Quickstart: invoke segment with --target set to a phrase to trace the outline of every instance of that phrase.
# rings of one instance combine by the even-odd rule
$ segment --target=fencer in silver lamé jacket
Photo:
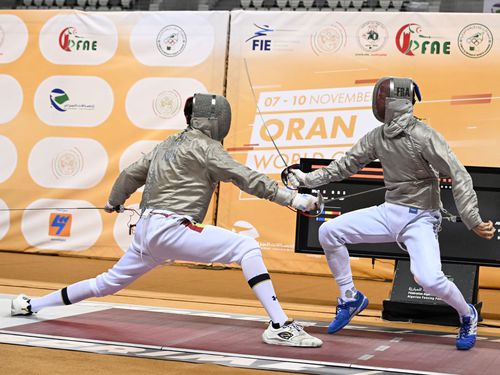
[[[206,120],[200,119],[193,119],[190,126],[184,131],[170,137],[158,145],[149,153],[122,171],[115,183],[109,197],[109,203],[114,206],[121,205],[141,186],[145,185],[144,191],[140,205],[141,209],[157,209],[168,210],[180,215],[187,216],[198,222],[202,222],[205,216],[214,190],[219,181],[231,182],[244,191],[260,198],[264,198],[282,205],[290,205],[293,198],[293,193],[279,187],[277,182],[265,175],[251,169],[234,160],[224,149],[220,142],[211,138],[211,128],[213,124]]]
[[[441,134],[413,116],[413,107],[410,102],[395,101],[387,107],[389,121],[366,134],[340,159],[332,161],[328,166],[306,174],[303,185],[307,187],[317,187],[332,181],[340,181],[354,174],[371,161],[379,159],[383,167],[385,185],[387,189],[385,197],[386,202],[423,209],[440,209],[442,205],[440,195],[439,173],[451,177],[453,182],[452,191],[456,205],[462,220],[469,230],[482,222],[478,208],[478,204],[471,177],[455,155]]]

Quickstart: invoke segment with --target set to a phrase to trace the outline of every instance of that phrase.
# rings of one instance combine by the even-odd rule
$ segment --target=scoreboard
[[[439,234],[442,262],[493,266],[500,266],[500,235],[498,231],[500,227],[500,168],[478,167],[466,167],[473,180],[475,190],[478,197],[480,215],[484,221],[492,220],[497,230],[493,239],[488,241],[477,236],[473,231],[469,231],[463,223],[443,220]],[[383,169],[379,162],[373,162],[346,180],[335,182],[313,189],[301,188],[301,192],[315,194],[319,191],[326,201],[336,199],[326,204],[322,213],[316,218],[307,217],[297,214],[295,252],[302,253],[323,254],[318,238],[318,230],[321,224],[326,221],[333,220],[346,212],[381,204],[385,201],[385,189],[379,189],[384,186]],[[408,254],[395,243],[369,244],[360,244],[348,245],[350,255],[360,257],[398,259],[409,259]],[[452,193],[452,179],[443,175],[440,179],[441,197],[444,208],[454,215],[458,215]],[[332,161],[328,159],[315,159],[303,158],[300,163],[301,170],[308,172],[328,165]]]

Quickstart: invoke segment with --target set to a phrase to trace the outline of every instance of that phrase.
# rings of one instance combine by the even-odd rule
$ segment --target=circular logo
[[[472,58],[479,58],[484,56],[491,50],[493,43],[493,36],[491,31],[485,26],[481,24],[475,23],[466,26],[459,34],[458,39],[458,44],[461,52],[466,56]]]
[[[74,176],[78,173],[82,171],[83,167],[83,157],[80,151],[75,146],[75,148],[63,151],[59,153],[55,157],[52,162],[52,169],[54,174],[56,178],[60,178],[70,176]]]
[[[322,28],[315,33],[311,37],[311,44],[313,51],[317,54],[328,54],[335,53],[345,45],[346,38],[346,34],[344,29],[341,25],[337,23],[336,25],[330,25]]]
[[[186,46],[187,42],[187,38],[186,34],[183,29],[176,25],[169,25],[161,29],[156,39],[157,49],[164,55],[168,57],[174,57],[182,53]]]
[[[69,98],[65,91],[61,89],[57,88],[56,88],[51,91],[49,99],[51,104],[57,111],[61,112],[65,112],[66,110],[65,106],[64,105],[68,100],[69,102]]]
[[[358,37],[358,41],[362,49],[368,52],[374,52],[380,50],[385,44],[387,40],[388,36],[388,32],[385,26],[381,23],[377,21],[368,21],[361,25],[357,32]]]
[[[178,114],[181,107],[181,97],[179,93],[175,90],[168,90],[162,92],[154,99],[153,104],[153,109],[156,115],[161,118],[166,119],[172,118]]]

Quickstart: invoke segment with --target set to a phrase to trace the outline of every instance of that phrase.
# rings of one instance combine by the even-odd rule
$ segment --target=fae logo
[[[65,65],[99,65],[105,63],[113,57],[116,51],[118,44],[118,33],[115,25],[109,17],[93,13],[85,13],[84,12],[71,14],[67,13],[57,15],[52,17],[44,24],[39,33],[38,42],[41,53],[45,59],[54,64]]]
[[[97,51],[97,40],[92,40],[83,36],[78,35],[77,31],[75,27],[66,27],[60,32],[59,37],[59,44],[60,48],[67,52],[78,51]]]
[[[252,36],[245,40],[245,43],[251,42],[251,49],[255,51],[271,51],[271,39],[261,39],[267,37],[269,33],[270,33],[276,30],[271,29],[269,25],[264,25],[260,26],[254,23],[254,25],[257,29]]]
[[[49,219],[49,236],[65,237],[69,237],[71,233],[72,214],[51,213]]]
[[[436,55],[442,54],[449,55],[450,53],[450,41],[432,40],[437,38],[432,36],[426,35],[422,33],[422,27],[419,25],[412,22],[401,27],[396,34],[395,42],[398,50],[405,55],[410,56],[415,56],[416,53],[423,55],[429,55],[427,54]]]

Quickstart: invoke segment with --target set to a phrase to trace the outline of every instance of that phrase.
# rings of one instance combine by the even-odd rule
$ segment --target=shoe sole
[[[317,348],[322,346],[323,343],[322,343],[318,345],[304,345],[296,344],[289,342],[278,340],[266,339],[268,338],[262,337],[264,343],[272,345],[288,346],[293,347]]]
[[[327,331],[329,334],[333,334],[339,331],[345,327],[351,321],[353,317],[357,315],[361,312],[367,307],[369,302],[368,298],[364,297],[363,302],[359,308],[355,311],[346,323],[341,326],[336,328],[337,329],[330,329],[330,325],[327,330]]]

